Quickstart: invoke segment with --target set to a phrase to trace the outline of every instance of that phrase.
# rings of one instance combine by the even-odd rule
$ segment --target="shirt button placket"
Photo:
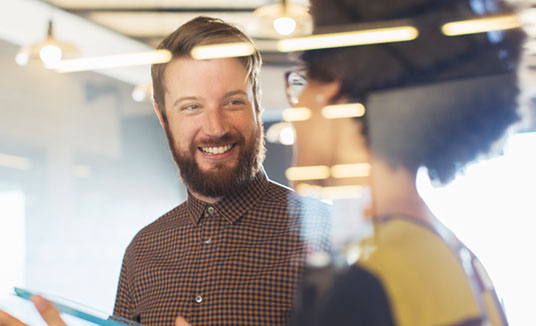
[[[203,296],[201,295],[196,295],[194,299],[195,303],[200,304],[202,304],[204,300]],[[207,213],[212,216],[214,214],[215,210],[213,206],[208,206],[206,210]],[[205,242],[205,244],[209,244],[212,242],[212,238],[209,238],[203,242]]]
[[[215,208],[213,206],[209,206],[208,205],[207,212],[209,215],[213,215],[215,211]],[[205,240],[205,244],[211,244],[212,240],[212,238],[207,238],[209,239]]]

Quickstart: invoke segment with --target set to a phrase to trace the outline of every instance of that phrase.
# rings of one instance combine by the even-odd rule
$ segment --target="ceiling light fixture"
[[[293,126],[288,122],[280,122],[272,124],[266,131],[265,134],[266,140],[272,143],[279,143],[285,145],[293,145],[295,141],[295,132]]]
[[[285,36],[291,34],[295,31],[296,27],[296,22],[293,18],[284,16],[286,17],[279,17],[274,20],[273,25],[274,29],[280,34]]]
[[[347,104],[343,104],[331,105],[327,106],[322,109],[322,114],[324,118],[329,119],[335,119],[357,117],[362,117],[365,113],[365,108],[363,104],[359,103],[349,103]]]
[[[517,15],[504,15],[500,16],[483,18],[468,20],[452,22],[443,25],[441,29],[444,34],[448,36],[454,36],[487,32],[492,31],[511,29],[520,27],[521,23]]]
[[[416,39],[419,34],[417,28],[410,26],[395,27],[372,29],[348,32],[331,33],[321,34],[303,37],[292,38],[278,41],[277,46],[278,50],[282,52],[289,52],[329,48],[374,44],[408,41]]]
[[[283,110],[282,115],[283,120],[288,122],[295,121],[304,121],[310,119],[311,115],[311,111],[309,108],[303,107],[294,107],[296,108],[291,108]]]
[[[0,153],[0,166],[23,170],[27,170],[31,168],[32,167],[32,163],[30,159],[23,157],[12,155]]]
[[[26,66],[32,61],[40,59],[46,68],[50,69],[58,65],[62,59],[78,55],[78,49],[71,43],[58,41],[54,36],[53,23],[50,19],[48,26],[47,38],[43,41],[23,47],[19,51],[15,57],[15,62],[21,66]]]
[[[286,0],[282,0],[278,3],[260,7],[254,11],[256,26],[255,36],[262,38],[280,38],[290,36],[300,36],[312,34],[312,20],[310,15],[309,15],[307,7],[301,5],[291,4]]]
[[[354,164],[341,164],[335,165],[331,167],[331,174],[333,178],[347,178],[362,177],[366,177],[370,175],[370,168],[371,168],[369,163],[356,163]]]
[[[358,198],[363,198],[366,193],[366,187],[362,185],[354,185],[336,186],[324,187],[303,183],[299,183],[296,187],[296,191],[301,195],[320,199],[329,200],[343,199]]]
[[[241,57],[245,56],[249,56],[255,52],[255,48],[250,44],[246,42],[238,42],[234,43],[227,43],[207,45],[203,45],[197,46],[192,49],[191,54],[192,58],[196,60],[207,60],[221,58]]]
[[[153,96],[153,90],[152,83],[150,82],[148,83],[140,84],[136,86],[133,90],[131,94],[132,99],[137,102],[142,102],[151,100]]]
[[[171,53],[167,50],[161,50],[136,53],[130,53],[114,55],[94,57],[90,57],[60,61],[57,65],[53,67],[56,71],[61,73],[94,70],[108,69],[113,68],[129,66],[149,64],[168,63],[172,58]]]
[[[295,167],[291,167],[286,170],[285,174],[288,180],[292,181],[309,180],[317,180],[328,179],[330,175],[330,167],[323,165],[316,166],[309,166]]]

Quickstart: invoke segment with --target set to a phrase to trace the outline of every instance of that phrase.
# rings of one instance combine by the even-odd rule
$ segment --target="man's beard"
[[[266,149],[264,145],[263,128],[262,124],[260,124],[256,134],[250,135],[250,141],[247,143],[244,136],[238,133],[236,135],[226,134],[220,138],[216,139],[212,138],[208,144],[194,142],[190,143],[188,150],[181,152],[176,148],[173,136],[169,129],[168,123],[165,123],[165,133],[167,137],[172,155],[179,170],[180,177],[185,185],[189,190],[206,197],[214,198],[221,197],[232,194],[238,191],[245,185],[253,180],[261,169],[265,156]],[[233,168],[229,168],[222,164],[217,163],[213,165],[209,171],[203,171],[199,166],[194,156],[201,146],[222,146],[230,143],[234,143],[240,150],[237,162]]]

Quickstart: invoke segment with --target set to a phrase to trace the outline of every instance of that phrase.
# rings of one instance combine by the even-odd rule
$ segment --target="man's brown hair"
[[[251,38],[246,35],[242,30],[235,26],[225,22],[220,19],[200,16],[184,24],[168,36],[158,45],[157,49],[165,49],[171,52],[173,59],[184,57],[190,57],[190,53],[195,46],[206,45],[239,42],[245,42],[253,45]],[[259,51],[255,49],[254,53],[248,56],[235,58],[241,62],[246,70],[249,81],[251,82],[254,99],[255,110],[260,113],[260,85],[259,78],[262,59]],[[153,99],[164,120],[167,121],[165,110],[164,93],[165,95],[164,74],[167,64],[153,64],[151,68],[152,81],[153,85]]]

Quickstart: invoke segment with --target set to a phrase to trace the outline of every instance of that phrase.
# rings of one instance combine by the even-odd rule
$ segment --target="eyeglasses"
[[[306,85],[307,85],[307,81],[305,76],[305,72],[302,70],[297,71],[289,71],[285,73],[285,77],[286,93],[288,102],[293,106],[298,104],[298,99]]]

